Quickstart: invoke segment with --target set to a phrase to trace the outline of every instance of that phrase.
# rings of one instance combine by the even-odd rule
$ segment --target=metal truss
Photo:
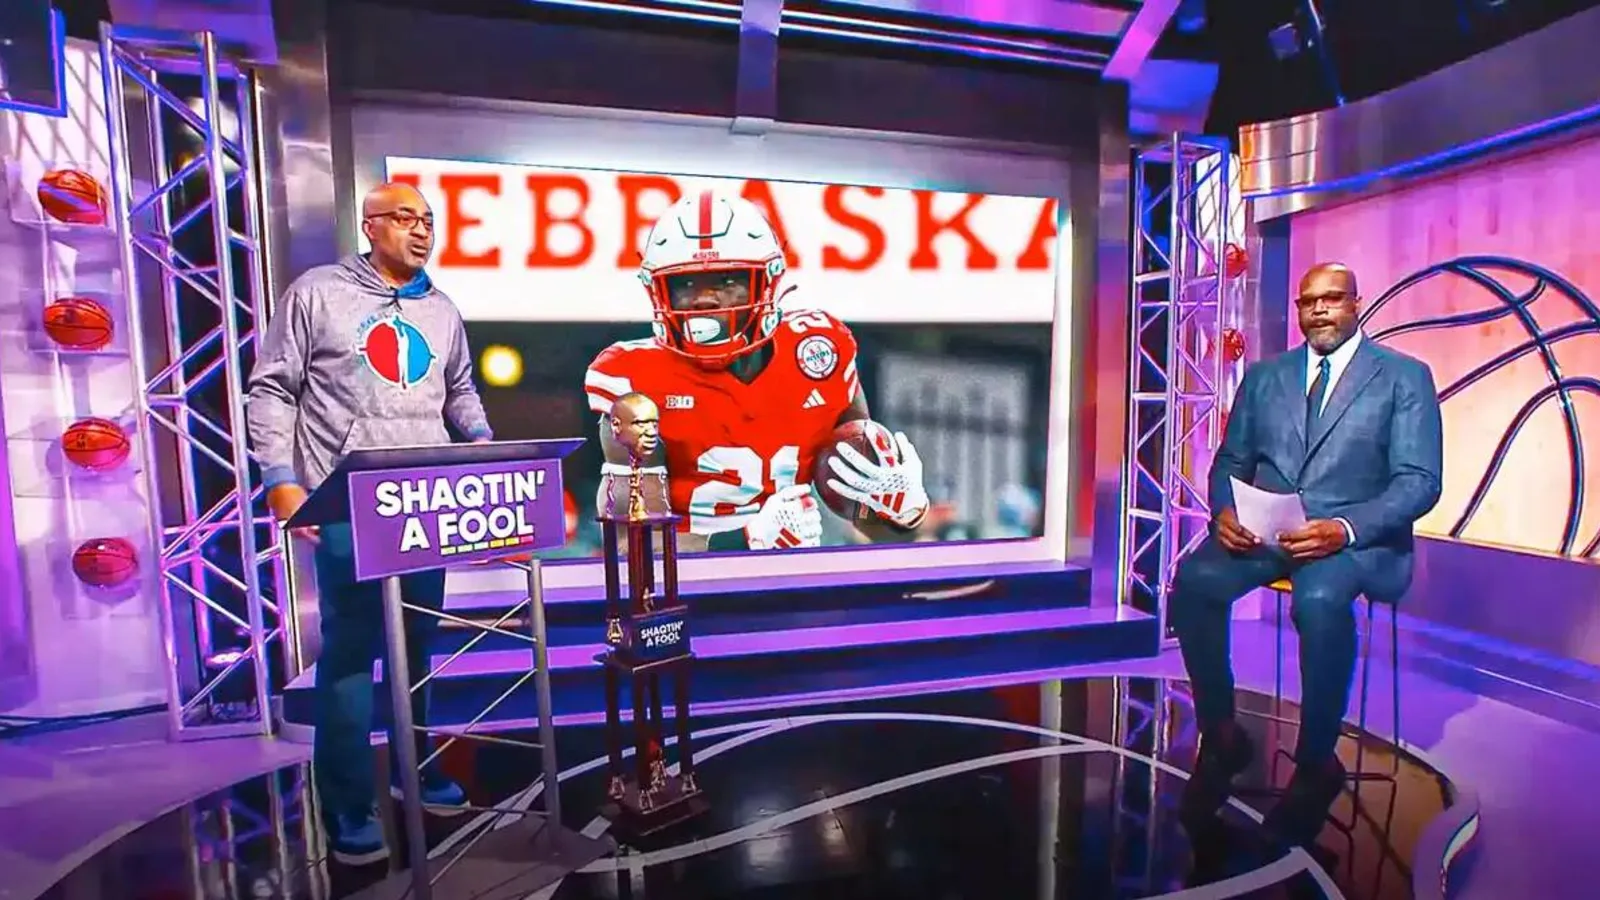
[[[159,573],[159,601],[164,631],[170,732],[175,740],[271,733],[269,646],[281,636],[278,529],[258,504],[264,495],[245,440],[244,396],[246,356],[266,315],[258,199],[258,151],[252,125],[254,82],[245,71],[220,57],[211,33],[173,34],[103,25],[100,53],[111,147],[113,208],[121,249],[152,547]]]
[[[1158,616],[1164,644],[1171,639],[1165,609],[1176,562],[1205,536],[1210,516],[1205,481],[1213,452],[1221,440],[1225,373],[1230,369],[1222,343],[1228,282],[1226,267],[1232,158],[1226,139],[1176,136],[1138,152],[1133,167],[1135,205],[1132,241],[1128,452],[1123,479],[1119,602]]]
[[[285,768],[235,785],[184,806],[181,813],[187,877],[190,894],[195,897],[224,897],[244,893],[256,897],[298,897],[325,898],[331,895],[322,866],[306,866],[306,860],[323,858],[326,849],[318,844],[323,832],[315,826],[314,792],[309,784],[309,766]]]
[[[1174,714],[1170,684],[1165,679],[1119,677],[1112,680],[1113,703],[1112,744],[1134,755],[1116,755],[1110,779],[1109,873],[1119,897],[1150,884],[1166,847],[1163,839],[1160,782],[1166,777],[1159,767],[1148,761],[1166,761],[1179,720]]]

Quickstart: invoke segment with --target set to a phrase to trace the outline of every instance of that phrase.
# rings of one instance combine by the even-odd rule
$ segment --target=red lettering
[[[936,192],[920,190],[914,192],[917,207],[916,246],[907,264],[911,270],[935,270],[939,268],[939,259],[932,246],[933,239],[943,232],[952,231],[967,243],[966,266],[969,270],[995,270],[998,266],[998,258],[974,235],[966,218],[985,197],[981,194],[969,194],[965,205],[955,214],[941,221],[933,214],[933,204]]]
[[[1051,251],[1056,241],[1058,233],[1057,218],[1057,201],[1053,197],[1045,202],[1033,227],[1025,249],[1017,259],[1016,266],[1018,270],[1049,270],[1052,258]]]
[[[415,188],[420,188],[420,176],[415,173],[400,173],[391,175],[390,183],[408,185]]]
[[[645,194],[656,193],[665,196],[668,207],[681,198],[681,190],[677,182],[670,178],[658,175],[623,175],[617,177],[617,186],[622,202],[622,243],[615,265],[622,270],[640,265],[642,253],[641,246],[657,217],[645,215],[640,209],[640,200]]]
[[[526,258],[528,268],[575,268],[583,266],[593,252],[595,235],[584,219],[590,202],[590,190],[586,181],[577,175],[555,175],[531,174],[526,177],[526,184],[532,201],[533,231],[531,247]],[[555,226],[565,226],[575,230],[580,237],[579,247],[574,251],[559,255],[548,248],[548,236]],[[569,215],[559,216],[551,212],[550,205],[551,196],[564,191],[573,193],[577,199],[577,210]]]
[[[785,253],[787,267],[791,269],[799,268],[801,264],[799,257],[789,243],[785,227],[769,185],[765,180],[750,180],[745,183],[740,195],[746,200],[760,207],[773,230],[774,235]]]
[[[496,173],[441,174],[437,180],[444,199],[444,221],[443,247],[438,258],[438,265],[442,267],[483,268],[497,268],[500,264],[501,250],[497,245],[471,255],[462,249],[461,239],[466,229],[483,225],[483,219],[464,213],[461,200],[464,193],[474,190],[482,191],[493,197],[499,197],[501,192],[501,176]]]
[[[883,229],[874,221],[851,211],[844,206],[845,191],[858,190],[870,197],[881,197],[884,189],[877,187],[853,187],[841,185],[830,185],[823,191],[823,208],[829,218],[859,235],[866,245],[860,256],[850,257],[831,244],[822,249],[822,265],[824,269],[838,269],[850,271],[860,271],[870,269],[880,261],[885,249],[885,235]]]

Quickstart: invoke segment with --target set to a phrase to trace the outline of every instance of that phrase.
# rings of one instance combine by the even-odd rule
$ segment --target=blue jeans
[[[375,768],[370,738],[373,727],[374,695],[373,663],[386,655],[381,581],[356,582],[350,529],[348,525],[323,526],[315,554],[321,618],[322,649],[316,664],[316,712],[314,748],[314,775],[326,821],[338,813],[360,816],[373,807],[376,799]],[[406,611],[408,668],[413,684],[428,672],[428,647],[439,622],[437,617]],[[441,569],[402,577],[402,595],[406,603],[429,609],[443,609],[445,574]],[[427,687],[412,694],[412,716],[417,725],[426,723]],[[426,734],[414,734],[419,762],[427,758],[429,743]],[[391,725],[388,745],[395,748],[397,737]],[[389,704],[388,686],[384,686],[382,703]],[[391,752],[390,765],[393,772],[396,763]]]
[[[1246,593],[1284,577],[1292,579],[1292,620],[1300,637],[1301,719],[1296,756],[1298,763],[1320,764],[1333,757],[1350,696],[1357,653],[1354,601],[1364,590],[1361,570],[1347,551],[1302,564],[1266,547],[1246,554],[1232,554],[1210,536],[1179,562],[1169,597],[1168,618],[1177,636],[1191,684],[1197,720],[1202,729],[1213,729],[1234,716],[1234,684],[1230,647],[1231,605]]]

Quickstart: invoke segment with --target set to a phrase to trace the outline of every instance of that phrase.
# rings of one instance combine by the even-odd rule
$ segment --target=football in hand
[[[840,443],[848,444],[869,461],[878,462],[879,454],[892,455],[895,447],[893,435],[884,425],[868,419],[855,419],[837,427],[829,440],[818,454],[812,475],[814,490],[827,507],[846,521],[855,522],[864,521],[873,518],[873,512],[862,504],[840,495],[827,484],[830,479],[838,479],[828,461],[839,455],[836,446]]]

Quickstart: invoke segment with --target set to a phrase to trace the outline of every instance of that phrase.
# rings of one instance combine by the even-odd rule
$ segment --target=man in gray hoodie
[[[372,251],[308,271],[289,285],[265,331],[249,387],[248,420],[251,442],[262,467],[269,508],[281,521],[290,518],[345,454],[354,450],[450,442],[446,421],[469,440],[487,441],[493,437],[471,376],[472,360],[461,315],[449,298],[433,287],[423,268],[432,253],[433,215],[422,195],[409,185],[385,184],[364,198],[361,227]],[[373,664],[385,643],[380,583],[355,581],[350,528],[327,525],[313,536],[320,601],[322,648],[316,667],[316,727],[313,767],[333,856],[353,866],[379,861],[388,853],[375,812],[375,769],[369,738],[373,716]],[[437,610],[444,606],[444,571],[406,575],[401,587],[406,603]],[[428,670],[428,644],[438,620],[432,616],[407,613],[409,669],[417,679]],[[424,802],[436,808],[464,805],[464,791],[430,766],[422,775]],[[425,690],[413,697],[415,722],[426,722]],[[418,738],[420,760],[428,756],[426,736]]]

